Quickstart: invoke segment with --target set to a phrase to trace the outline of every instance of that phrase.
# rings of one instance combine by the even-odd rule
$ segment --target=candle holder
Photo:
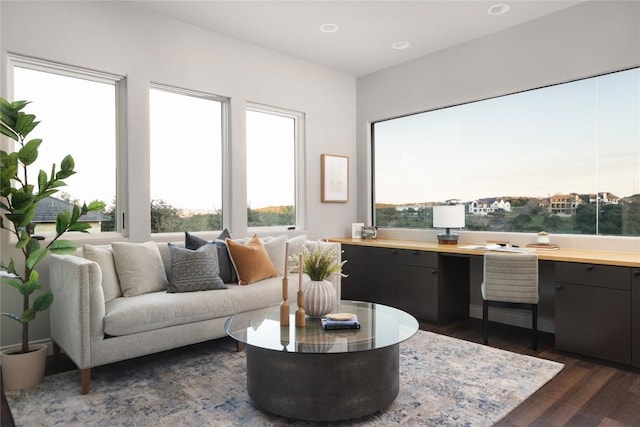
[[[295,327],[305,327],[306,316],[304,308],[304,291],[300,290],[297,293],[297,303],[298,307],[295,313]]]
[[[288,302],[288,278],[284,277],[282,280],[282,301],[280,305],[280,324],[283,326],[288,326],[290,317],[290,306]]]
[[[287,348],[290,342],[289,332],[289,328],[287,325],[286,327],[281,325],[280,332],[280,340],[281,344],[283,347],[282,352],[288,352]]]

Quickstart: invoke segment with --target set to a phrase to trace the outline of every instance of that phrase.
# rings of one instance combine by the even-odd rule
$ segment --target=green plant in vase
[[[72,241],[60,239],[62,235],[69,231],[87,232],[91,225],[80,221],[81,217],[91,211],[100,211],[104,209],[105,203],[97,202],[80,206],[74,203],[72,211],[66,211],[57,215],[56,222],[56,232],[46,245],[32,235],[33,226],[32,221],[36,213],[38,204],[41,200],[58,192],[59,188],[66,185],[64,180],[76,173],[74,161],[70,154],[62,159],[59,169],[53,163],[49,175],[43,170],[32,172],[31,167],[37,159],[42,140],[35,138],[29,140],[28,136],[39,123],[34,115],[21,111],[30,103],[26,101],[8,102],[5,98],[0,98],[0,133],[12,140],[15,151],[7,152],[0,149],[0,228],[5,230],[16,239],[15,247],[22,256],[19,264],[11,257],[7,263],[0,259],[0,274],[5,277],[4,282],[18,291],[22,296],[22,306],[18,314],[2,312],[1,315],[19,322],[22,328],[20,353],[29,353],[29,322],[35,319],[37,313],[48,309],[53,302],[53,295],[50,290],[42,291],[38,272],[36,268],[49,252],[60,254],[69,254],[75,252],[76,246]],[[39,292],[38,296],[31,301],[32,297]]]
[[[318,245],[312,250],[305,248],[302,252],[302,272],[310,277],[310,281],[306,282],[303,287],[304,293],[304,307],[307,315],[311,317],[321,317],[334,310],[337,303],[337,296],[336,291],[332,283],[327,280],[331,275],[338,275],[342,277],[347,277],[342,272],[342,268],[347,261],[338,261],[339,257],[334,248],[328,247],[324,248]],[[299,264],[299,259],[295,265]]]

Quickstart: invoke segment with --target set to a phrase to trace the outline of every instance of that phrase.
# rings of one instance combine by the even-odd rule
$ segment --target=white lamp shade
[[[443,206],[433,206],[433,228],[463,228],[465,225],[465,209],[464,205],[447,205]]]

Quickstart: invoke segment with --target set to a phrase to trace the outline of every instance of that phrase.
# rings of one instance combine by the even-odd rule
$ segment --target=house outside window
[[[466,206],[465,229],[482,231],[527,232],[545,231],[560,234],[596,234],[640,237],[640,67],[599,76],[378,122],[372,124],[372,178],[374,193],[372,210],[375,225],[379,227],[415,228],[432,228],[432,207],[453,202]]]
[[[76,174],[66,179],[67,186],[60,188],[55,198],[64,202],[88,203],[98,200],[106,203],[106,211],[100,217],[100,227],[92,227],[91,233],[110,231],[123,231],[122,215],[124,208],[120,189],[123,181],[122,168],[118,161],[122,142],[121,131],[122,126],[124,77],[10,54],[9,59],[10,79],[13,83],[13,100],[24,100],[32,102],[24,109],[29,113],[35,114],[40,122],[30,136],[43,139],[38,159],[33,166],[34,170],[42,169],[50,173],[52,164],[59,165],[64,156],[69,154],[74,158]],[[43,225],[37,228],[39,233],[46,232],[47,228]],[[105,220],[104,214],[110,219]]]

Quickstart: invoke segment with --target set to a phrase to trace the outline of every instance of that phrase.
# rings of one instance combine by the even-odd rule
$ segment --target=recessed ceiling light
[[[397,41],[392,44],[392,48],[397,50],[401,50],[406,49],[410,46],[410,43],[405,41]]]
[[[509,11],[510,7],[509,5],[505,4],[498,4],[491,6],[488,10],[488,14],[491,15],[500,15],[505,13]]]
[[[322,32],[329,33],[337,32],[339,30],[339,26],[335,24],[324,24],[320,26],[320,29]]]

